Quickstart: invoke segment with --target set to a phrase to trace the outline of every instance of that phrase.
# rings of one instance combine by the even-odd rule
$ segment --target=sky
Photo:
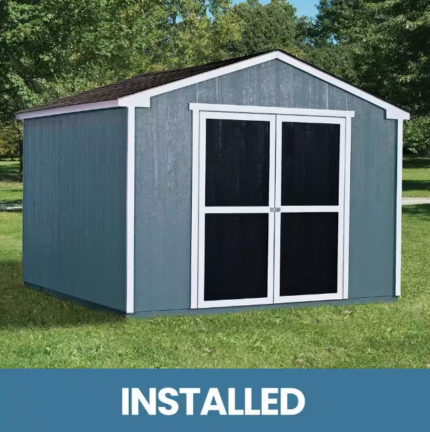
[[[314,17],[316,14],[317,10],[315,6],[315,5],[319,3],[319,0],[287,0],[296,8],[297,12],[297,15],[300,16],[305,15],[310,17]],[[260,3],[265,4],[269,3],[271,1],[269,0],[260,0]],[[238,3],[241,1],[239,0],[235,0],[234,3]]]

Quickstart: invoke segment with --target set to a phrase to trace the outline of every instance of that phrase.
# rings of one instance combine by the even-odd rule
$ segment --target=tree
[[[13,121],[6,125],[2,125],[0,129],[0,159],[11,158],[15,158],[20,157],[21,152],[20,147],[22,140],[23,135],[22,130],[22,126],[17,122]]]
[[[314,30],[321,39],[333,41],[341,46],[348,46],[352,51],[357,84],[371,92],[418,115],[430,114],[430,1],[424,0],[321,0]]]
[[[256,0],[247,0],[246,2],[237,4],[232,8],[231,13],[238,19],[238,23],[240,30],[240,39],[227,42],[226,49],[231,57],[242,56],[277,49],[283,49],[296,56],[302,57],[304,56],[306,29],[308,24],[306,18],[297,18],[295,9],[291,4],[284,0],[273,0],[266,5],[262,5]]]
[[[222,58],[227,54],[220,48],[235,37],[234,16],[229,14],[230,0],[23,0],[1,0],[0,5],[0,121],[12,119],[15,112],[27,107],[148,71],[189,65]]]
[[[144,70],[162,70],[180,68],[209,62],[224,59],[230,55],[225,48],[230,42],[239,40],[240,36],[238,21],[235,15],[231,13],[230,0],[173,0],[163,2],[153,7],[143,21],[145,29],[145,38],[142,45],[145,59]]]
[[[168,68],[174,68],[223,58],[226,54],[221,47],[235,38],[234,16],[227,13],[230,5],[230,0],[4,0],[0,0],[0,121],[6,135],[15,127],[14,114],[19,110],[145,72]]]

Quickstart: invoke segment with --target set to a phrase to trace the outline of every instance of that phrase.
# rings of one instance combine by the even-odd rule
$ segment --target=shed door
[[[198,145],[198,179],[193,186],[198,189],[197,302],[197,307],[201,308],[342,299],[345,174],[345,135],[346,123],[345,118],[205,112],[201,112]]]
[[[299,116],[277,116],[276,206],[281,210],[276,213],[275,230],[275,288],[274,303],[338,299],[342,298],[343,223],[345,123],[345,119]]]
[[[204,308],[211,307],[248,305],[273,303],[274,213],[269,210],[274,207],[275,169],[275,116],[267,115],[216,113],[205,112],[200,115],[200,141],[199,224],[198,307]]]

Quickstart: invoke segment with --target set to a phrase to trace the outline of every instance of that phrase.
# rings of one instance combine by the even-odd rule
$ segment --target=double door
[[[336,117],[280,115],[216,112],[200,112],[198,152],[198,239],[195,270],[197,308],[203,308],[330,300],[343,298],[344,213],[345,179],[345,119]]]

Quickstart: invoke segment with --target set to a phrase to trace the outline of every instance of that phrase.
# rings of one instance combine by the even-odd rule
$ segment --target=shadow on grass
[[[430,222],[430,204],[423,204],[421,205],[403,206],[403,214],[405,215],[409,215]]]
[[[0,328],[13,327],[17,328],[30,327],[65,327],[118,322],[125,320],[124,316],[110,311],[93,309],[76,303],[72,301],[59,299],[52,295],[41,292],[26,286],[22,281],[21,262],[8,260],[0,262]]]
[[[22,180],[19,170],[19,161],[2,161],[2,163],[0,163],[0,181],[13,182],[21,182]]]
[[[403,191],[428,191],[428,195],[430,196],[430,180],[404,180],[403,183]]]
[[[404,158],[403,164],[403,168],[407,169],[411,169],[418,168],[416,169],[430,168],[430,158],[419,157],[413,156],[408,156]]]
[[[2,199],[4,200],[0,200],[0,204],[15,205],[22,204],[22,199]]]

